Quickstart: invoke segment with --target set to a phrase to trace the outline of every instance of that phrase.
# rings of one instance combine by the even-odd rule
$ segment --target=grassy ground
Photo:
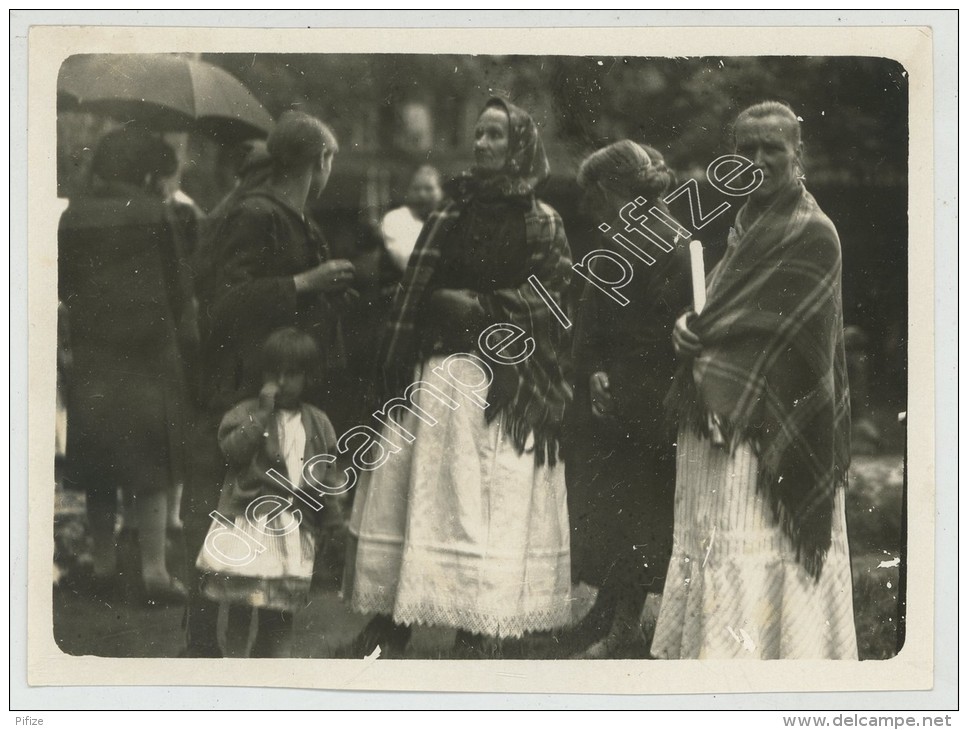
[[[886,659],[897,653],[901,533],[902,465],[901,456],[859,456],[854,458],[847,504],[854,587],[854,607],[860,659]],[[71,589],[68,579],[54,588],[54,637],[61,649],[69,654],[126,657],[176,657],[183,647],[181,608],[147,608],[121,600],[99,600]],[[331,556],[331,571],[323,575],[310,606],[297,617],[296,657],[349,657],[348,646],[367,620],[348,611],[338,596],[338,553]],[[559,637],[544,635],[488,646],[483,653],[454,650],[454,630],[417,627],[404,658],[508,658],[547,659],[568,657],[574,650]],[[56,534],[58,571],[73,567],[73,557],[83,551],[85,539],[81,522],[82,504],[62,493],[58,504]],[[594,591],[580,585],[574,595],[574,616],[579,619],[593,602]],[[648,604],[644,623],[648,631],[657,606]]]
[[[901,519],[903,464],[900,456],[880,457],[854,457],[847,503],[847,512],[853,571],[855,624],[857,632],[859,656],[863,659],[887,659],[898,652],[898,625],[901,620],[899,584],[902,538]]]

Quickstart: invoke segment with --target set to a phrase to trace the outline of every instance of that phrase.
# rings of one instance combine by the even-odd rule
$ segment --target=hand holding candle
[[[691,277],[694,299],[693,312],[683,314],[676,322],[673,331],[673,343],[676,354],[682,359],[691,359],[699,355],[702,349],[700,338],[689,328],[689,320],[703,311],[706,303],[705,276],[702,245],[700,241],[694,239],[690,244]]]
[[[689,245],[691,268],[691,274],[695,313],[700,314],[704,309],[706,301],[705,274],[702,243],[698,240],[692,240]]]

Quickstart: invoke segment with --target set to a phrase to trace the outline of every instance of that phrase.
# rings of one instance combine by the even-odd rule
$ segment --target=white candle
[[[694,240],[690,242],[689,247],[691,266],[691,275],[694,300],[694,311],[698,314],[702,312],[706,303],[705,274],[702,243],[698,240]]]

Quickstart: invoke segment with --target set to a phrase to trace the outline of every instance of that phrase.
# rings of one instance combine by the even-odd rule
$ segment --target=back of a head
[[[647,198],[654,198],[660,196],[675,183],[675,176],[671,169],[667,166],[663,157],[657,150],[626,139],[611,144],[589,155],[580,166],[577,179],[580,186],[585,189],[596,185],[630,197],[643,196]]]
[[[324,152],[338,152],[338,146],[332,131],[320,120],[303,112],[289,111],[280,116],[269,136],[266,145],[272,164],[273,170],[278,173],[293,173],[318,164]]]
[[[105,183],[119,182],[141,187],[149,180],[154,180],[174,174],[177,169],[177,159],[173,149],[161,138],[144,130],[133,128],[122,128],[108,133],[99,141],[92,160],[91,173]]]

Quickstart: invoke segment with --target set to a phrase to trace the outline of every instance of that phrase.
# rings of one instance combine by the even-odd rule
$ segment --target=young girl
[[[250,628],[250,608],[258,609],[257,633],[250,655],[254,657],[288,657],[291,651],[294,612],[308,603],[317,533],[322,522],[333,517],[324,513],[338,508],[333,499],[321,498],[319,490],[308,487],[302,463],[316,455],[335,453],[336,435],[327,414],[301,400],[322,357],[314,339],[292,327],[274,331],[263,347],[263,386],[258,397],[241,402],[224,416],[217,436],[228,467],[215,518],[196,565],[202,573],[202,592],[207,597],[230,607],[226,644],[244,646]],[[311,473],[321,482],[329,484],[329,468],[317,462]],[[323,503],[323,510],[313,508]]]

